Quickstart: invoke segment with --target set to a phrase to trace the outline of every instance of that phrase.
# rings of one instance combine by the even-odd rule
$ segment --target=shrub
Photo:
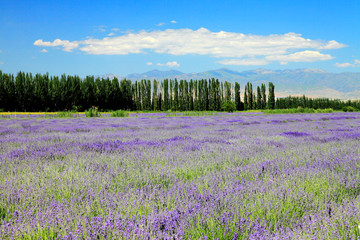
[[[223,111],[232,112],[236,110],[236,106],[235,103],[234,103],[230,101],[227,101],[223,103],[222,107]]]
[[[351,106],[344,106],[343,109],[344,112],[353,112],[357,110],[353,107]]]
[[[100,112],[99,112],[97,107],[93,107],[91,108],[87,111],[85,112],[85,116],[88,117],[101,117],[101,116]]]
[[[56,116],[56,117],[61,118],[69,118],[73,117],[73,112],[67,111],[61,111],[63,112],[58,112]]]
[[[114,111],[111,113],[111,117],[129,117],[129,112],[122,110],[116,110],[118,111]]]
[[[333,111],[333,109],[331,108],[328,108],[324,109],[318,109],[314,111],[317,113],[332,113]]]

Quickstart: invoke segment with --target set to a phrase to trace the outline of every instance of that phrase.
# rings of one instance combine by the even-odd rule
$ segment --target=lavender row
[[[360,152],[359,148],[360,132],[360,113],[333,113],[329,114],[253,115],[230,115],[195,117],[162,117],[75,119],[13,119],[0,121],[0,239],[32,238],[69,239],[245,239],[357,239],[360,235],[360,206],[358,196],[360,192]]]

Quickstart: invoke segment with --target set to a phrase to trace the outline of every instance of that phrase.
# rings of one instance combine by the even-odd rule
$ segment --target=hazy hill
[[[174,70],[165,71],[161,71],[156,69],[153,70],[145,73],[140,74],[136,73],[127,75],[126,78],[129,79],[139,80],[144,79],[151,79],[149,80],[155,79],[159,79],[159,80],[167,78],[175,78],[175,77],[183,74],[182,72]]]

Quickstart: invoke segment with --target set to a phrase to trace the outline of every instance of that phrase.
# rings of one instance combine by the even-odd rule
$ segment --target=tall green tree
[[[173,108],[175,111],[179,110],[179,85],[177,80],[175,77],[174,90],[174,99]]]
[[[180,80],[179,87],[179,109],[180,111],[184,111],[185,110],[184,105],[184,80]]]
[[[24,111],[37,111],[37,108],[41,107],[35,103],[34,94],[34,81],[33,77],[31,73],[30,74],[26,73],[25,77],[24,90]],[[46,104],[49,105],[49,103],[47,100]]]
[[[256,108],[258,109],[262,109],[262,101],[263,103],[262,98],[261,90],[259,86],[257,86],[257,90],[256,103]]]
[[[190,110],[193,111],[194,109],[194,83],[192,79],[191,79],[189,84],[189,88],[190,102]]]
[[[170,87],[169,88],[169,109],[172,109],[173,111],[174,107],[174,102],[173,98],[174,98],[173,94],[174,88],[174,80],[169,80]]]
[[[199,96],[198,92],[199,94],[198,87],[198,80],[195,80],[194,83],[194,108],[197,111],[199,111],[199,97],[197,96]]]
[[[169,109],[169,80],[167,79],[166,78],[163,82],[163,98],[164,100],[162,106],[164,111],[170,110]]]
[[[82,83],[81,89],[82,93],[82,110],[86,110],[90,108],[96,104],[95,101],[95,80],[94,76],[87,76]],[[54,78],[54,82],[55,81],[52,85],[53,90],[52,97],[52,98],[57,100],[56,101],[57,110],[60,110],[60,99],[59,90],[54,90],[60,88],[60,82],[58,78]]]
[[[241,105],[240,90],[240,84],[237,82],[235,82],[235,100],[236,110],[239,110],[237,111],[241,110]]]
[[[110,105],[112,110],[116,110],[121,109],[121,99],[120,84],[118,78],[114,77],[111,81],[111,86]]]
[[[231,101],[231,83],[230,83],[226,81],[225,82],[224,84],[225,88],[225,101]]]
[[[266,88],[265,84],[261,84],[261,91],[262,101],[261,105],[262,107],[260,108],[265,109],[266,107],[266,101],[267,103],[266,98]]]
[[[157,92],[158,88],[158,84],[156,80],[154,78],[153,83],[153,90],[152,105],[152,109],[155,111],[159,110],[158,107],[158,90]]]
[[[25,73],[20,71],[17,75],[15,79],[15,89],[16,105],[16,109],[19,111],[24,111],[25,107],[25,100],[24,98],[25,94],[24,90],[25,80]]]
[[[189,89],[189,85],[187,81],[185,79],[184,84],[184,101],[185,109],[186,111],[190,110],[190,102]]]
[[[268,101],[268,105],[269,109],[274,109],[275,107],[275,93],[274,91],[275,87],[273,83],[271,82],[269,82],[269,90]]]
[[[146,103],[147,107],[147,110],[151,110],[151,81],[149,80],[147,80],[147,84],[146,87],[147,91],[146,93],[147,97],[146,99],[147,105]]]
[[[248,102],[248,84],[245,85],[244,98],[244,110],[248,110],[249,109],[248,107],[249,103]]]
[[[205,91],[204,89],[205,97],[205,110],[209,110],[209,91],[208,84],[207,80],[204,80],[204,85]]]

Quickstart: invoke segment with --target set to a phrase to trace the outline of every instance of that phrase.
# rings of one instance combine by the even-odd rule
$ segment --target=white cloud
[[[338,67],[344,68],[351,67],[354,65],[350,63],[335,63],[335,66]]]
[[[178,67],[181,65],[175,61],[171,61],[173,62],[168,62],[164,64],[160,63],[157,63],[158,66],[163,66],[174,67]]]
[[[37,46],[53,47],[62,46],[64,51],[71,52],[71,51],[79,46],[79,43],[76,41],[71,42],[67,40],[63,40],[57,39],[52,42],[45,42],[41,39],[34,41],[34,45]]]
[[[356,59],[353,63],[335,63],[335,66],[338,67],[344,68],[351,67],[360,67],[360,60]]]
[[[219,61],[218,63],[225,65],[235,65],[250,66],[254,66],[265,65],[270,64],[268,63],[270,62],[265,59],[253,59],[249,58],[251,59],[227,59]]]
[[[43,50],[39,51],[45,53],[49,51],[45,49],[42,49]]]
[[[114,36],[116,34],[112,32],[107,35],[109,36]]]
[[[299,34],[293,33],[265,35],[256,35],[222,31],[218,32],[212,32],[205,28],[201,28],[197,30],[187,29],[172,29],[148,31],[130,32],[126,32],[119,36],[106,37],[102,39],[96,39],[92,38],[79,41],[72,41],[56,39],[54,42],[44,42],[40,39],[34,42],[34,45],[41,46],[62,46],[64,51],[70,51],[77,49],[88,54],[103,55],[123,55],[135,53],[142,53],[151,52],[175,55],[185,55],[189,54],[208,55],[213,57],[230,58],[239,58],[237,59],[226,59],[219,62],[226,64],[233,63],[237,65],[264,65],[270,61],[278,61],[284,64],[288,62],[299,62],[303,61],[308,62],[333,59],[332,55],[320,53],[319,51],[341,48],[347,46],[333,40],[329,41],[306,39]]]
[[[118,28],[112,28],[111,31],[116,32],[121,30]]]
[[[335,58],[328,54],[323,54],[317,51],[313,51],[307,50],[306,51],[298,52],[292,54],[286,55],[284,55],[266,56],[266,59],[272,61],[278,61],[282,63],[293,62],[310,62],[326,60],[330,60]]]
[[[158,23],[156,26],[162,26],[166,24],[163,22]]]
[[[326,49],[328,50],[333,49],[337,49],[342,48],[347,46],[347,45],[339,43],[333,40],[330,41],[325,45],[319,48],[320,49]]]
[[[175,24],[178,23],[174,20],[172,20],[171,23]]]
[[[152,62],[148,62],[147,61],[146,65],[150,66],[154,64]]]

